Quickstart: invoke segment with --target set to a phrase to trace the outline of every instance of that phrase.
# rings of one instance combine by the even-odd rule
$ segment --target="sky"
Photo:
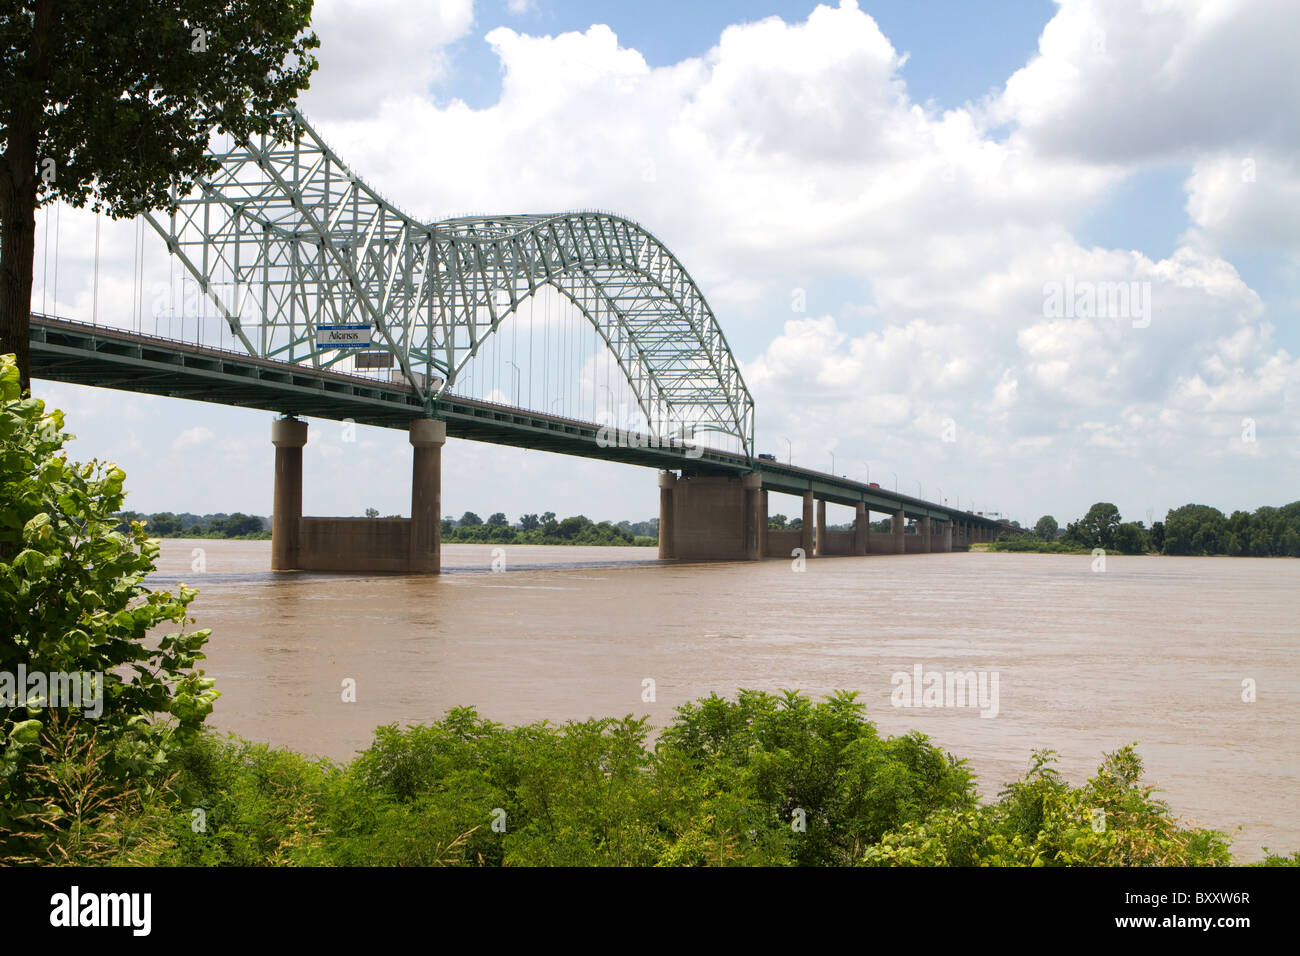
[[[1114,501],[1127,520],[1152,520],[1189,501],[1245,511],[1300,498],[1300,77],[1292,61],[1300,8],[1290,0],[1059,0],[1055,2],[684,2],[621,4],[525,0],[316,0],[320,67],[300,105],[314,126],[353,169],[397,205],[425,221],[469,213],[607,209],[637,221],[669,246],[707,296],[755,398],[757,450],[825,469],[1032,524],[1042,513],[1073,521],[1095,501]],[[73,457],[111,459],[127,470],[131,509],[269,514],[272,494],[271,413],[38,381],[36,394],[68,412]],[[443,451],[443,513],[544,512],[638,521],[657,514],[658,488],[652,470],[451,439]],[[145,299],[135,223],[99,223],[87,212],[40,211],[34,309],[126,325]],[[409,513],[409,446],[404,433],[312,420],[305,458],[304,507],[307,514]],[[798,513],[795,499],[772,498],[772,512]],[[138,240],[152,254],[169,266],[152,232]]]

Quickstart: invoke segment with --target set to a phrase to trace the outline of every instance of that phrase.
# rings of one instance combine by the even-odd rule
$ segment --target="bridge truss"
[[[659,240],[628,219],[601,212],[473,217],[422,223],[398,210],[353,174],[298,113],[293,113],[296,135],[285,143],[263,138],[213,149],[221,168],[167,212],[146,217],[215,307],[237,341],[251,356],[328,369],[351,354],[317,348],[316,330],[319,325],[366,325],[375,349],[390,352],[403,377],[422,395],[426,411],[436,415],[438,402],[493,334],[531,296],[551,288],[577,306],[615,357],[653,434],[681,438],[708,431],[737,439],[747,456],[753,456],[754,403],[714,314],[691,276]]]

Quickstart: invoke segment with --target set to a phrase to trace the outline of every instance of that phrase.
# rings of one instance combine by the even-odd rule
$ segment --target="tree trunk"
[[[35,215],[37,200],[37,117],[44,108],[44,95],[35,103],[16,95],[13,102],[7,103],[6,149],[0,159],[0,353],[12,353],[16,356],[22,392],[30,393],[30,310],[35,248]],[[45,43],[58,12],[57,0],[37,0],[30,44],[21,69],[33,80],[33,86],[44,90],[50,70]]]
[[[34,144],[28,136],[27,153],[30,160],[25,163],[14,155],[20,144],[12,140],[4,158],[5,171],[0,176],[0,353],[15,353],[23,393],[30,393],[30,308],[34,261],[36,192]]]

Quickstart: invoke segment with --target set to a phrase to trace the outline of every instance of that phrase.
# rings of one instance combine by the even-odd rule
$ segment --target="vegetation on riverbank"
[[[269,520],[261,517],[242,513],[197,515],[189,513],[162,512],[149,515],[132,511],[122,511],[115,516],[118,520],[117,530],[124,534],[130,533],[133,522],[142,522],[151,537],[160,538],[188,538],[261,540],[270,538]]]
[[[1055,771],[1052,752],[1036,753],[1029,771],[989,803],[978,802],[966,763],[942,752],[920,733],[883,738],[850,693],[814,701],[800,694],[741,691],[733,701],[712,696],[684,706],[653,748],[647,745],[647,720],[630,717],[505,728],[461,707],[430,726],[380,727],[371,746],[345,766],[207,733],[171,755],[164,785],[112,794],[47,826],[35,821],[22,839],[0,838],[0,857],[90,864],[258,865],[805,865],[1219,866],[1232,863],[1225,834],[1182,824],[1141,780],[1142,763],[1132,746],[1110,753],[1087,783],[1072,787]],[[59,780],[86,774],[97,747],[67,759],[66,728],[46,736]],[[1272,855],[1268,865],[1296,865],[1298,858]]]
[[[1084,516],[1061,530],[1053,516],[1042,516],[1031,533],[1005,534],[985,550],[1050,553],[1087,553],[1097,548],[1124,554],[1150,554],[1211,556],[1300,557],[1300,500],[1280,507],[1262,506],[1253,513],[1235,511],[1230,517],[1210,506],[1190,504],[1169,511],[1164,521],[1155,521],[1149,529],[1141,521],[1124,522],[1116,505],[1106,502],[1095,503]]]
[[[553,513],[524,515],[512,526],[501,512],[493,515],[485,521],[471,512],[465,512],[460,519],[443,518],[441,528],[443,542],[500,544],[618,546],[652,547],[657,545],[657,519],[640,522],[595,522],[583,515],[560,519]],[[241,513],[200,515],[165,512],[152,514],[124,511],[117,514],[119,533],[128,534],[134,521],[142,522],[152,538],[177,538],[270,540],[269,519]],[[366,517],[379,518],[378,510],[367,509]]]
[[[485,522],[472,512],[465,512],[459,520],[442,519],[442,542],[465,543],[552,545],[634,546],[648,547],[657,545],[657,521],[633,523],[625,521],[616,524],[607,521],[595,522],[583,515],[560,519],[552,512],[524,515],[516,525],[510,525],[503,513],[492,514]]]

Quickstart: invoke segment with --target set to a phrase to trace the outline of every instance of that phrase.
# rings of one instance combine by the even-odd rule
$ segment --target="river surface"
[[[652,548],[445,545],[441,577],[270,572],[269,541],[166,540],[152,586],[187,584],[201,589],[192,609],[199,626],[213,629],[204,667],[222,693],[210,724],[250,739],[344,760],[368,744],[376,725],[433,722],[452,706],[469,705],[503,724],[647,713],[655,727],[671,722],[675,706],[713,691],[794,688],[819,697],[837,689],[855,690],[882,734],[920,730],[972,765],[986,798],[1025,772],[1035,748],[1055,749],[1063,775],[1077,784],[1094,772],[1104,753],[1136,740],[1151,782],[1183,820],[1228,831],[1241,862],[1300,847],[1300,559],[1112,557],[1098,574],[1090,556],[963,553],[809,560],[801,574],[787,560],[693,565],[659,564]],[[984,706],[905,706],[919,665],[921,688],[932,674],[975,672],[986,680]],[[347,680],[355,681],[355,703],[342,701]],[[1257,699],[1243,700],[1245,682],[1252,681]]]

